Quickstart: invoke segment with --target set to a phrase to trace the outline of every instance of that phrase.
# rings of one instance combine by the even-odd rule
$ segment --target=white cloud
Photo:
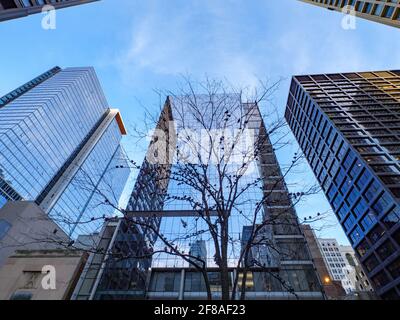
[[[113,60],[126,83],[133,88],[143,87],[142,79],[151,79],[149,85],[154,87],[152,82],[160,80],[165,85],[164,89],[172,89],[175,75],[188,73],[196,77],[207,75],[226,79],[235,85],[255,85],[258,78],[275,78],[283,76],[288,78],[277,94],[276,102],[282,113],[285,106],[289,79],[294,74],[341,72],[380,69],[400,68],[400,35],[397,29],[385,27],[373,22],[358,20],[356,30],[342,30],[341,25],[341,15],[292,0],[281,1],[261,0],[248,1],[230,0],[195,0],[189,1],[177,0],[173,3],[153,0],[145,4],[133,22],[130,32],[129,45],[123,48]],[[318,195],[299,208],[299,215],[313,215],[316,210],[329,209],[329,205],[322,196]],[[310,169],[306,165],[304,177],[305,182],[314,181]]]
[[[225,77],[238,84],[254,85],[257,78],[285,76],[296,74],[362,70],[377,67],[384,67],[385,56],[391,57],[392,61],[398,65],[400,61],[399,55],[391,54],[382,44],[386,39],[395,49],[400,49],[400,41],[392,41],[393,30],[368,21],[358,20],[357,30],[342,30],[341,25],[342,15],[326,11],[307,5],[290,1],[282,5],[270,2],[259,1],[249,4],[234,0],[226,2],[218,1],[180,1],[176,6],[153,0],[146,3],[132,25],[129,45],[118,53],[114,61],[126,81],[136,83],[145,72],[162,76],[174,76],[188,73],[200,78],[205,74],[220,77]],[[372,31],[375,43],[365,42],[365,37],[360,36]]]
[[[235,17],[230,15],[228,10],[223,10],[222,2],[214,1],[206,1],[202,12],[195,11],[201,6],[194,4],[186,4],[170,13],[167,8],[152,1],[146,9],[146,13],[140,21],[135,21],[132,26],[130,44],[113,60],[125,79],[130,81],[139,76],[139,72],[149,72],[162,75],[192,74],[196,76],[202,76],[206,74],[219,77],[224,77],[250,85],[255,84],[257,71],[256,66],[241,45],[239,39],[240,35],[233,35],[230,28],[238,25]]]

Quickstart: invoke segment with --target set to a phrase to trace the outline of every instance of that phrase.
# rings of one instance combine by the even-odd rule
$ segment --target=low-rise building
[[[319,238],[318,240],[320,247],[320,249],[331,276],[335,281],[340,281],[347,294],[350,294],[356,291],[355,282],[355,276],[354,267],[350,265],[346,258],[343,255],[341,251],[341,247],[336,239],[323,239]]]
[[[41,208],[32,201],[9,201],[0,210],[0,268],[6,262],[7,258],[14,254],[15,250],[39,250],[62,249],[67,247],[70,242],[69,238],[57,224],[47,216]]]
[[[346,293],[340,281],[332,277],[325,262],[323,255],[322,255],[318,241],[314,231],[309,224],[305,224],[300,226],[301,227],[308,245],[310,252],[312,258],[326,295],[328,299],[333,300],[342,299],[346,294]]]
[[[74,250],[57,250],[20,250],[15,252],[15,254],[8,258],[5,264],[0,270],[0,300],[68,300],[71,296],[86,261],[87,255],[86,251]]]

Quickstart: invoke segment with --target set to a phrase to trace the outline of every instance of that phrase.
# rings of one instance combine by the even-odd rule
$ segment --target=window
[[[394,10],[395,8],[391,6],[386,6],[384,12],[383,16],[387,18],[391,18],[394,12]]]
[[[374,269],[379,265],[379,261],[378,260],[374,254],[372,254],[365,262],[365,266],[368,271],[369,272],[370,272]]]
[[[391,241],[390,240],[386,240],[377,250],[377,252],[379,256],[382,260],[383,261],[385,260],[395,252],[395,249]]]
[[[7,200],[4,196],[1,195],[1,191],[0,193],[0,208],[1,208],[6,204]]]
[[[370,248],[370,246],[366,240],[363,240],[360,244],[356,249],[358,253],[361,257],[365,255],[366,253]]]
[[[346,253],[345,256],[349,264],[350,265],[354,267],[356,266],[356,264],[354,260],[352,255],[350,253]],[[342,267],[346,266],[343,263]]]
[[[369,240],[373,243],[375,243],[382,237],[385,232],[382,227],[379,224],[375,226],[368,235]]]
[[[392,289],[390,290],[383,295],[382,294],[382,299],[385,300],[399,300],[400,296],[399,295],[396,291],[395,289]]]
[[[350,170],[349,174],[352,178],[356,178],[358,174],[361,170],[362,166],[361,162],[357,161],[353,164],[353,165],[351,169]]]
[[[350,213],[348,217],[344,222],[344,224],[346,231],[352,229],[352,228],[354,225],[356,221],[353,215],[353,214]]]
[[[388,269],[390,273],[393,278],[393,279],[397,279],[400,275],[400,258],[396,258],[398,259],[396,260],[388,266]]]
[[[375,172],[380,173],[393,173],[400,174],[400,171],[396,166],[392,165],[371,165],[371,166]],[[395,147],[397,148],[399,147]],[[395,149],[397,150],[399,149]]]
[[[382,287],[389,283],[389,279],[385,272],[383,271],[377,274],[377,275],[372,278],[372,280],[375,284],[376,287]]]
[[[348,169],[352,164],[355,158],[354,153],[349,149],[343,161],[343,167],[346,169]]]
[[[175,292],[179,291],[180,279],[180,274],[171,272],[156,272],[152,277],[151,283],[151,287],[152,291],[161,292],[166,292],[170,291]]]
[[[400,184],[400,176],[382,176],[381,178],[384,183],[388,184],[392,184],[397,185],[395,184]]]
[[[371,173],[370,173],[364,169],[362,174],[360,176],[357,182],[356,183],[357,186],[361,191],[369,181],[371,177]]]
[[[377,182],[376,180],[373,180],[367,188],[364,194],[365,198],[369,201],[372,201],[375,197],[380,188],[380,186]]]
[[[343,203],[339,210],[338,209],[338,214],[341,220],[342,219],[346,216],[346,215],[349,210],[349,208],[346,203],[343,202]]]
[[[357,201],[357,202],[353,209],[353,211],[356,215],[358,217],[362,216],[365,212],[368,206],[365,200],[361,198]]]
[[[395,197],[400,199],[400,188],[390,188],[390,190],[393,194]],[[400,182],[399,183],[400,185]]]
[[[345,177],[345,172],[340,168],[335,178],[334,179],[335,183],[339,186],[340,186],[342,182]]]
[[[17,8],[17,6],[15,2],[16,1],[1,1],[1,3],[4,9],[8,9]]]
[[[368,231],[376,222],[377,221],[375,215],[370,212],[368,212],[362,219],[360,222],[361,226],[363,230],[364,231]]]
[[[400,219],[400,208],[396,206],[395,207],[391,209],[387,215],[383,218],[383,222],[388,229],[390,229],[398,223],[399,223]]]
[[[396,241],[399,246],[400,246],[400,230],[396,232],[393,236],[394,240]]]
[[[308,257],[308,253],[304,244],[299,242],[295,242],[288,240],[289,241],[285,241],[279,242],[280,253],[283,260],[306,260],[310,257]]]
[[[221,290],[221,276],[219,272],[208,272],[208,278],[210,286],[211,291],[215,292]],[[202,278],[204,277],[200,274],[200,275]]]
[[[28,292],[21,291],[19,292],[15,292],[10,298],[10,300],[31,300],[32,298],[32,293]]]
[[[11,227],[11,224],[5,220],[4,219],[0,219],[0,240],[2,240],[5,236]]]
[[[349,205],[352,206],[358,197],[359,195],[358,191],[353,187],[352,187],[348,195],[346,200]]]
[[[358,242],[362,237],[362,231],[359,226],[355,226],[357,227],[350,233],[350,237],[353,243],[353,244]]]
[[[385,210],[392,201],[391,200],[387,193],[383,193],[379,199],[374,203],[372,207],[375,211],[376,214],[379,215],[385,211]]]
[[[329,200],[332,200],[337,191],[336,187],[333,185],[332,184],[327,193],[327,195]]]

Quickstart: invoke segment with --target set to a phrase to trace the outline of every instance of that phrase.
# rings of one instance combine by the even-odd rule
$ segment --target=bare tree
[[[183,244],[205,236],[212,245],[213,264],[220,275],[221,297],[225,300],[246,298],[246,283],[249,272],[256,269],[270,275],[280,282],[285,290],[295,295],[295,289],[277,273],[274,261],[285,256],[299,255],[298,247],[285,249],[276,244],[273,235],[277,227],[287,233],[299,231],[299,222],[294,210],[295,206],[306,197],[320,191],[315,185],[309,186],[290,194],[284,181],[304,160],[300,152],[287,156],[288,164],[280,168],[275,153],[289,144],[285,121],[274,106],[271,99],[282,80],[269,85],[262,81],[256,90],[238,89],[226,82],[207,79],[203,82],[196,82],[184,77],[184,82],[177,92],[160,93],[169,97],[161,109],[161,117],[146,112],[145,128],[155,128],[150,135],[150,143],[143,166],[139,166],[133,161],[127,161],[125,165],[140,171],[128,208],[120,208],[111,184],[100,190],[90,174],[83,172],[81,180],[77,182],[82,189],[96,192],[97,206],[104,206],[104,216],[80,220],[78,224],[89,224],[95,221],[103,222],[115,216],[123,220],[129,228],[139,228],[154,240],[145,242],[133,251],[125,252],[107,251],[94,247],[87,250],[94,254],[107,254],[109,261],[114,262],[125,259],[150,260],[162,255],[177,257],[202,274],[209,300],[213,298],[208,272],[210,262],[202,257],[195,255]],[[180,222],[185,234],[166,235],[160,227],[163,217],[162,212],[171,208],[177,212],[177,204],[191,214],[190,226],[183,218]],[[146,204],[144,209],[138,210],[137,202],[145,195],[153,205]],[[142,127],[133,131],[139,140],[148,135]],[[236,224],[237,220],[249,230],[246,240]],[[318,214],[307,222],[314,222],[325,218],[327,214]],[[58,217],[66,224],[77,224],[64,217]],[[236,270],[233,277],[233,286],[230,277],[231,269]],[[74,242],[70,240],[65,246],[74,248]],[[154,185],[149,189],[150,180]],[[46,241],[53,241],[50,236]]]
[[[223,82],[206,79],[203,83],[195,83],[185,77],[184,84],[177,93],[167,93],[168,98],[161,112],[161,119],[149,115],[150,124],[158,128],[152,135],[145,162],[150,163],[141,174],[152,176],[152,180],[162,181],[162,187],[155,191],[164,199],[164,205],[179,203],[196,213],[196,223],[200,218],[204,227],[193,234],[188,233],[184,235],[184,239],[195,238],[199,234],[207,234],[213,245],[214,262],[220,274],[222,299],[236,299],[237,287],[241,286],[241,299],[245,298],[246,288],[245,283],[248,270],[255,266],[270,273],[273,268],[254,258],[248,263],[250,253],[254,248],[267,247],[271,254],[282,254],[273,242],[267,229],[277,225],[298,228],[297,218],[293,213],[294,206],[304,197],[317,191],[315,185],[293,195],[289,199],[284,179],[301,161],[302,157],[296,154],[291,157],[291,163],[281,173],[273,151],[287,146],[286,135],[281,133],[286,124],[283,119],[276,116],[276,109],[272,108],[262,115],[260,105],[270,102],[270,98],[278,87],[279,81],[269,86],[261,82],[259,88],[250,94],[248,90],[238,90]],[[200,268],[177,243],[178,238],[169,238],[143,220],[131,218],[131,222],[151,229],[168,249],[169,253],[178,256],[203,273],[210,299],[205,260]],[[231,225],[235,215],[253,229],[246,243],[231,233]],[[235,257],[234,269],[242,271],[236,273],[232,290],[230,288],[231,251]],[[287,209],[275,214],[268,214],[266,207],[280,204],[286,205]],[[170,183],[174,183],[183,193],[175,193],[167,188]],[[249,194],[255,190],[259,191],[259,199],[249,198]],[[274,165],[271,172],[261,172],[268,163]],[[273,119],[266,128],[264,118]],[[143,131],[136,130],[139,138],[144,136]],[[270,139],[271,135],[276,137],[274,146]],[[242,283],[238,283],[242,274]]]

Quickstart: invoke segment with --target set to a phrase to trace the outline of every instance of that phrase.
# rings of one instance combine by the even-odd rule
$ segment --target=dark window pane
[[[396,241],[399,246],[400,246],[400,230],[398,230],[393,236],[394,240]]]
[[[372,243],[376,243],[383,235],[385,232],[381,226],[380,225],[376,225],[368,235],[368,237]]]
[[[5,236],[11,227],[11,224],[5,220],[4,219],[0,219],[0,240],[2,240]]]
[[[370,248],[370,246],[366,240],[363,240],[356,249],[358,253],[361,257],[365,255],[366,253]]]
[[[389,283],[389,278],[384,271],[379,272],[377,275],[372,278],[372,280],[375,284],[376,287],[382,287]]]
[[[379,265],[379,261],[378,260],[374,254],[372,254],[365,262],[365,266],[366,268],[369,272],[373,270],[373,269]]]
[[[11,296],[10,300],[31,300],[32,298],[32,293],[28,292],[16,292]]]
[[[396,291],[395,289],[392,289],[390,290],[383,295],[382,298],[384,300],[399,300],[400,298],[400,297]]]
[[[389,241],[385,241],[377,250],[377,252],[379,256],[383,261],[387,259],[388,257],[394,253],[395,249],[393,244],[388,240]]]
[[[390,210],[390,211],[383,219],[383,221],[387,228],[390,229],[400,221],[400,210],[397,206]]]
[[[399,258],[396,260],[388,266],[388,269],[390,273],[393,278],[393,279],[397,279],[400,275],[400,258]]]

